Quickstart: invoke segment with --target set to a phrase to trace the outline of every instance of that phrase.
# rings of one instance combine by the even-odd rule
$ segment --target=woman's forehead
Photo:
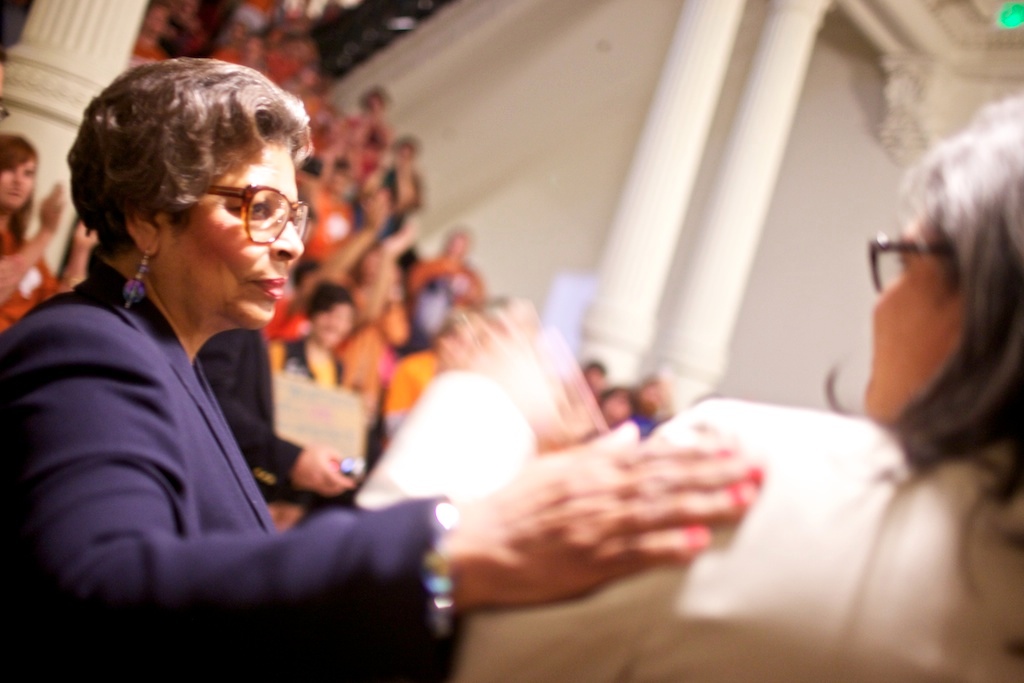
[[[17,153],[5,160],[7,162],[0,167],[0,171],[27,170],[34,170],[36,166],[37,162],[36,158],[28,152],[22,152],[16,150]]]
[[[295,168],[290,154],[284,146],[273,145],[264,148],[256,157],[216,179],[214,184],[225,184],[230,185],[240,183],[255,185],[266,185],[280,190],[287,195],[294,195],[296,191],[295,178]]]

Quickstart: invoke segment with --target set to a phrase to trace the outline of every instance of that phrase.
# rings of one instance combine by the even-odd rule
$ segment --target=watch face
[[[345,475],[354,478],[361,478],[365,471],[365,462],[362,458],[346,457],[340,462],[339,467],[340,472]]]
[[[444,501],[437,504],[435,508],[435,516],[438,522],[445,531],[449,531],[457,525],[459,518],[459,512],[457,507],[448,501]]]

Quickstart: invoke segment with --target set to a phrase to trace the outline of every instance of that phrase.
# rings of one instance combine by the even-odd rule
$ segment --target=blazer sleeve
[[[336,670],[339,681],[402,676],[431,681],[444,675],[448,665],[447,643],[436,641],[425,622],[427,595],[420,578],[421,560],[433,540],[432,501],[414,501],[379,512],[329,511],[288,533],[278,534],[260,525],[246,486],[219,463],[239,455],[220,453],[212,431],[146,335],[110,328],[110,311],[89,315],[67,306],[24,322],[0,338],[0,426],[5,439],[10,512],[7,526],[16,569],[12,584],[19,643],[59,642],[61,653],[54,661],[116,665],[126,653],[183,669],[208,660],[269,674],[277,661],[293,675],[315,661],[310,671]],[[260,654],[274,652],[273,662]]]

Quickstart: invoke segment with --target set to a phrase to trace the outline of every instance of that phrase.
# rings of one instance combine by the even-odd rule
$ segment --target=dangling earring
[[[134,277],[126,282],[122,291],[122,295],[125,303],[124,306],[128,310],[133,305],[143,300],[146,295],[145,286],[143,282],[144,277],[148,271],[149,254],[144,252],[141,261]]]

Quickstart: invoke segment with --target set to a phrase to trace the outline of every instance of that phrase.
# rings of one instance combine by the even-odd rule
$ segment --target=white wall
[[[393,119],[399,132],[420,136],[428,192],[421,245],[427,255],[436,248],[445,229],[466,224],[477,233],[476,258],[494,293],[526,296],[542,307],[553,277],[562,270],[594,270],[683,0],[464,0],[442,10],[421,29],[348,77],[336,91],[341,102],[352,102],[369,84],[383,84],[394,96]],[[839,12],[831,12],[817,45],[736,333],[731,365],[721,385],[722,393],[803,405],[823,405],[823,377],[836,362],[845,362],[839,395],[856,405],[868,353],[867,323],[872,295],[866,267],[866,239],[879,230],[892,230],[898,170],[884,155],[874,135],[882,116],[882,76],[871,48]],[[678,280],[684,268],[687,238],[699,223],[700,213],[763,20],[767,0],[749,0],[737,47],[682,240],[673,279]],[[670,308],[675,290],[670,290],[664,305]]]

